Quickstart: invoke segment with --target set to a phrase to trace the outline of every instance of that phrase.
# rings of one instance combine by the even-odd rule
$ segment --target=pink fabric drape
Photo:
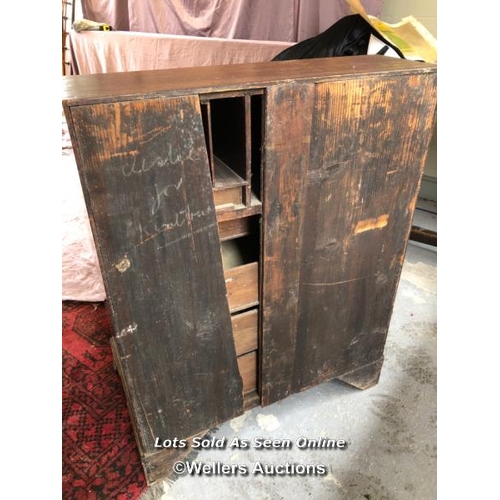
[[[104,32],[100,31],[92,31],[77,33],[72,31],[70,35],[72,50],[72,59],[75,74],[88,74],[173,68],[269,61],[279,53],[294,44],[289,42],[247,40],[160,34],[119,31]]]
[[[115,30],[154,33],[158,33],[232,39],[265,40],[296,42],[317,35],[351,12],[345,0],[139,0],[82,0],[82,10],[86,19],[110,24]],[[380,17],[383,0],[364,0],[363,4],[368,14]]]

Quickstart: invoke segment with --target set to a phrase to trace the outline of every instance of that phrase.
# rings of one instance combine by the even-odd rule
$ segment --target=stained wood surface
[[[263,405],[285,398],[290,394],[293,371],[293,355],[296,351],[299,286],[300,279],[302,223],[306,205],[305,195],[310,145],[314,98],[314,84],[299,85],[291,83],[270,88],[267,95],[266,110],[266,135],[264,187],[263,230],[262,265],[262,311],[261,362],[261,397]]]
[[[237,364],[219,245],[218,231],[198,99],[188,97],[181,99],[152,99],[126,103],[104,104],[71,108],[71,125],[76,145],[76,155],[112,314],[115,333],[114,343],[142,455],[158,452],[153,447],[155,438],[166,439],[191,436],[242,413],[242,383]]]
[[[364,389],[378,382],[383,352],[429,141],[432,134],[436,100],[436,65],[375,56],[348,57],[70,77],[63,77],[63,100],[116,332],[111,344],[122,379],[148,480],[169,474],[176,452],[151,449],[155,439],[192,437],[241,413],[258,402],[258,391],[263,406],[334,377]],[[247,195],[250,187],[240,188],[236,202],[223,198],[215,208],[206,143],[198,99],[217,99],[219,92],[240,98],[247,110],[262,105],[264,124],[252,130],[257,140],[250,141],[251,120],[248,113],[237,137],[247,152],[238,159],[242,176],[248,176],[251,154],[260,162],[262,137],[262,178],[254,172],[253,193],[248,207],[240,203],[242,188]],[[219,241],[250,231],[244,218],[262,213],[261,260],[223,271]],[[255,329],[261,327],[259,346],[254,351]],[[252,106],[247,93],[263,95]],[[213,112],[209,102],[205,122]]]
[[[374,77],[397,71],[402,75],[425,72],[434,73],[436,66],[432,64],[404,60],[382,56],[353,56],[334,58],[325,58],[226,65],[191,68],[185,68],[71,76],[63,77],[63,100],[70,100],[74,103],[109,100],[142,99],[146,97],[155,97],[159,94],[179,95],[234,91],[258,89],[292,80],[300,84],[304,80],[319,81],[356,78],[364,76]]]
[[[308,187],[303,238],[297,349],[301,359],[294,364],[293,390],[298,391],[332,377],[377,361],[382,357],[424,165],[425,155],[431,137],[435,105],[435,80],[427,75],[413,75],[406,78],[392,76],[322,84],[317,86],[316,107],[312,133],[313,141],[308,176]]]
[[[411,240],[437,247],[437,232],[429,229],[423,228],[416,226],[412,226],[410,234],[410,240]]]
[[[272,171],[265,171],[266,206],[264,211],[263,304],[262,403],[267,404],[331,378],[375,362],[382,356],[428,145],[431,137],[435,105],[435,75],[412,75],[407,78],[392,76],[317,84],[309,160],[303,166],[308,177],[296,186],[295,197],[282,195],[285,183],[276,180]],[[289,142],[300,143],[303,135],[291,129]],[[279,205],[279,210],[271,211],[272,205]],[[274,260],[284,263],[281,270]],[[293,169],[296,162],[290,162],[289,169]],[[268,236],[280,233],[280,238]]]

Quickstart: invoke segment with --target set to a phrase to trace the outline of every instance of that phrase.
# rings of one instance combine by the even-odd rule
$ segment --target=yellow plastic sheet
[[[404,17],[401,22],[394,24],[388,24],[373,16],[367,14],[360,0],[346,0],[353,13],[359,14],[379,33],[388,41],[397,47],[402,52],[406,59],[413,60],[420,60],[431,63],[437,63],[437,41],[432,35],[417,19],[412,16]]]

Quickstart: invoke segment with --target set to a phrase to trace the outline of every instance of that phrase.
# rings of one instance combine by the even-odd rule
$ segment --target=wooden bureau
[[[170,474],[171,463],[190,450],[154,447],[156,441],[190,438],[241,414],[250,406],[270,404],[334,377],[363,390],[377,383],[382,365],[384,347],[435,116],[436,100],[436,65],[377,56],[357,56],[208,67],[63,77],[63,102],[102,271],[114,328],[113,353],[124,387],[142,461],[149,483]],[[240,249],[234,262],[222,258],[225,246]]]

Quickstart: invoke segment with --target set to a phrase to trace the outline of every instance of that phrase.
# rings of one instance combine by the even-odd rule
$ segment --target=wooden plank
[[[245,178],[247,181],[247,185],[244,192],[244,204],[248,206],[251,202],[251,188],[252,166],[252,124],[251,101],[251,95],[246,93],[244,106],[245,114],[245,155],[246,167]]]
[[[214,155],[214,165],[215,181],[214,190],[226,189],[230,187],[239,186],[243,186],[247,184],[247,182],[237,174],[225,163],[221,159]]]
[[[248,207],[243,204],[236,205],[230,204],[223,206],[222,205],[217,207],[217,220],[220,222],[231,220],[237,218],[247,217],[258,214],[261,214],[262,210],[262,204],[253,194],[250,206]]]
[[[344,82],[318,84],[312,134],[311,160],[308,174],[307,205],[303,227],[299,300],[300,308],[294,357],[293,393],[334,377],[370,365],[380,368],[386,336],[389,325],[427,150],[432,133],[435,107],[435,75],[394,76],[372,77]],[[371,380],[378,380],[377,374],[371,370]]]
[[[423,228],[416,226],[412,226],[410,234],[410,240],[418,242],[437,247],[437,232],[429,229]]]
[[[298,299],[299,293],[302,219],[306,208],[305,193],[309,154],[314,95],[314,85],[290,83],[270,88],[267,94],[265,135],[266,139],[264,181],[264,191],[262,263],[262,333],[261,342],[262,358],[260,394],[263,406],[282,399],[290,394],[292,380],[298,313]]]
[[[204,103],[208,100],[226,98],[240,97],[244,97],[247,95],[252,96],[259,95],[263,95],[264,92],[263,89],[257,89],[251,90],[243,89],[245,90],[227,91],[223,93],[218,92],[212,93],[208,93],[200,96],[200,102]]]
[[[229,269],[224,272],[227,291],[227,298],[231,313],[234,313],[255,306],[259,304],[258,267],[258,262],[251,263]]]
[[[357,78],[370,75],[374,77],[398,71],[402,74],[419,74],[423,72],[435,73],[436,65],[381,56],[370,55],[284,61],[276,61],[190,68],[183,68],[88,75],[64,76],[62,83],[63,101],[70,100],[77,104],[83,101],[101,101],[105,99],[119,99],[123,100],[140,99],[146,94],[152,97],[162,94],[173,96],[191,94],[208,94],[215,91],[220,92],[257,89],[282,83],[291,79],[298,83],[336,79]]]
[[[115,334],[114,342],[142,457],[158,451],[154,447],[155,440],[192,436],[242,413],[242,383],[237,364],[220,251],[217,225],[199,103],[194,97],[167,99],[162,98],[71,108],[70,130],[75,141],[75,152],[112,314]]]
[[[212,187],[215,183],[215,171],[214,162],[213,147],[212,138],[211,115],[210,102],[208,101],[202,103],[202,116],[205,138],[211,175]]]
[[[258,349],[258,309],[252,309],[254,310],[246,311],[240,314],[233,315],[232,318],[233,334],[235,343],[236,355],[239,356]]]

